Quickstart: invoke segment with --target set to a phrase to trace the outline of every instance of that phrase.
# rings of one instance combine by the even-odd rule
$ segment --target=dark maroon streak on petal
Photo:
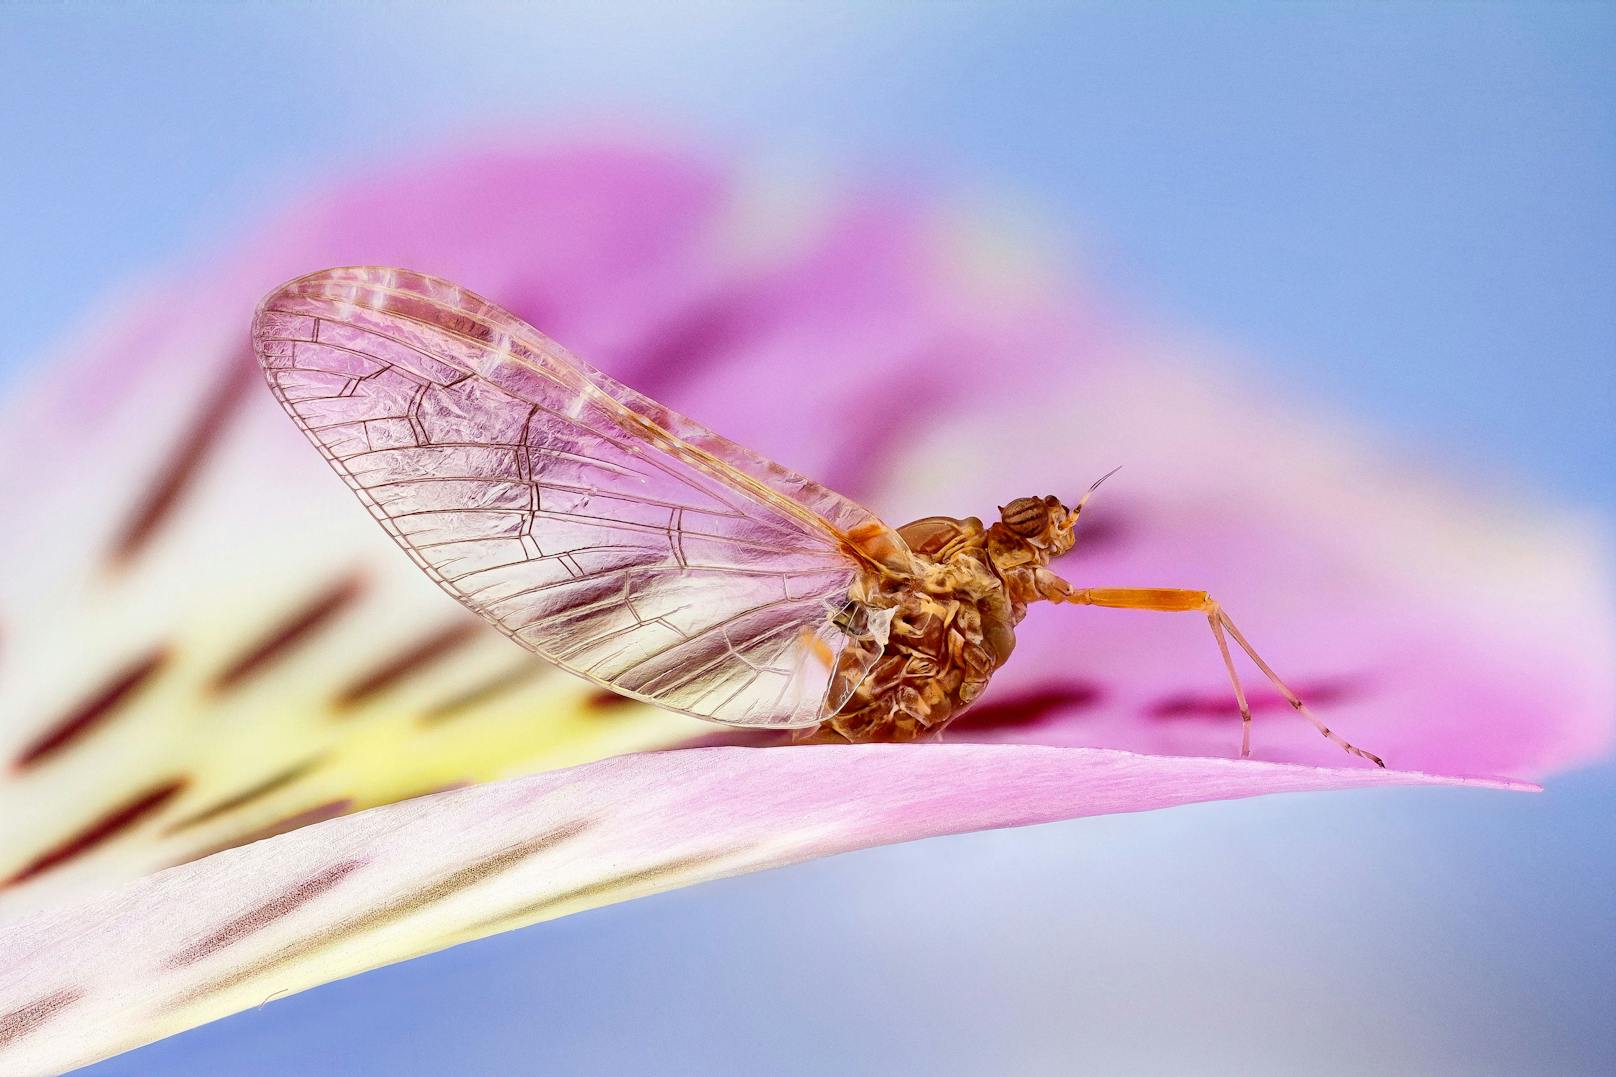
[[[0,1016],[0,1047],[4,1047],[36,1030],[62,1011],[84,997],[84,991],[74,988],[64,988],[51,993],[21,1007]]]
[[[758,305],[746,292],[731,291],[690,306],[648,333],[642,344],[625,356],[621,369],[637,391],[655,400],[665,400],[677,395],[678,386],[694,380],[765,329]]]
[[[351,798],[342,798],[326,802],[288,816],[186,857],[182,862],[187,862],[228,849],[246,845],[349,813],[355,808],[355,800]]]
[[[157,812],[186,787],[187,782],[182,778],[152,788],[109,812],[70,838],[41,855],[0,884],[0,889],[12,886],[58,866],[114,838]]]
[[[276,773],[255,784],[199,810],[174,822],[165,829],[165,835],[171,835],[221,816],[285,788],[314,769],[322,757],[317,756],[294,765]]]
[[[586,709],[593,711],[611,711],[635,705],[639,702],[632,698],[609,690],[601,689],[593,692],[587,696],[584,702]]]
[[[496,929],[501,924],[529,920],[551,909],[555,909],[572,902],[592,900],[623,888],[638,885],[650,885],[693,872],[726,857],[744,856],[745,849],[723,849],[715,852],[691,855],[670,859],[650,867],[614,876],[567,890],[510,910],[471,925],[468,931],[478,934]]]
[[[867,388],[860,405],[848,408],[836,444],[836,451],[816,478],[828,487],[856,499],[867,495],[882,476],[876,471],[880,464],[901,458],[903,442],[918,430],[924,430],[928,414],[947,414],[950,406],[947,392],[925,373],[936,359],[927,353],[908,363],[894,366]]]
[[[169,968],[183,967],[228,947],[297,909],[333,887],[354,870],[364,865],[368,861],[353,859],[333,864],[272,899],[234,918],[210,934],[171,956],[165,963]]]
[[[357,600],[362,591],[363,579],[356,573],[338,581],[314,597],[243,652],[216,676],[210,688],[216,692],[226,691],[281,656]]]
[[[998,699],[991,698],[966,711],[950,729],[963,732],[989,727],[1008,728],[1034,724],[1057,712],[1092,707],[1102,700],[1105,693],[1100,685],[1089,682],[1071,682],[1064,685],[1045,687]]]
[[[176,1006],[236,985],[313,954],[330,946],[412,915],[469,887],[474,886],[513,868],[535,855],[555,847],[585,831],[590,824],[581,821],[561,826],[547,833],[485,857],[429,883],[405,892],[366,911],[331,924],[300,940],[288,944],[215,980],[198,986],[172,1002]]]
[[[19,771],[29,768],[72,743],[112,716],[121,705],[129,700],[139,688],[154,676],[169,659],[167,648],[158,648],[127,667],[65,715],[53,723],[14,760],[12,767]]]
[[[518,665],[433,705],[422,714],[420,719],[423,723],[430,724],[455,717],[461,712],[476,705],[482,704],[523,686],[549,673],[552,669],[540,659],[525,659]]]
[[[343,710],[355,707],[433,662],[442,659],[455,650],[470,643],[487,630],[480,622],[467,618],[440,628],[363,674],[338,693],[333,702],[336,710]]]
[[[1199,718],[1227,719],[1232,713],[1238,713],[1232,692],[1225,690],[1204,692],[1188,691],[1161,698],[1145,707],[1145,715],[1158,719]],[[1347,679],[1292,684],[1297,693],[1307,705],[1336,703],[1361,695],[1366,689],[1362,681]],[[1282,697],[1264,688],[1248,687],[1248,703],[1253,712],[1284,709],[1289,705]]]
[[[127,521],[114,540],[110,553],[111,567],[120,568],[138,555],[178,504],[199,473],[206,454],[220,439],[258,379],[257,364],[249,347],[244,347],[227,365],[223,376],[188,429],[184,432],[154,477],[152,483],[137,501]]]

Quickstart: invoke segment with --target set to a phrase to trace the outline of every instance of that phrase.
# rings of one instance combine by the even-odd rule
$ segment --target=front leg
[[[1283,698],[1324,736],[1343,750],[1384,768],[1385,764],[1378,756],[1356,747],[1335,733],[1311,712],[1297,695],[1253,648],[1219,604],[1207,592],[1187,589],[1107,588],[1072,589],[1068,587],[1062,599],[1052,599],[1081,605],[1174,612],[1200,612],[1206,615],[1230,678],[1242,719],[1242,757],[1249,757],[1251,713],[1230,652],[1227,637],[1231,637],[1257,666]],[[1065,582],[1046,572],[1055,583],[1065,588]]]
[[[1023,565],[1003,572],[1012,596],[1024,604],[1040,600],[1058,603],[1068,601],[1073,589],[1069,583],[1047,568],[1033,565]]]

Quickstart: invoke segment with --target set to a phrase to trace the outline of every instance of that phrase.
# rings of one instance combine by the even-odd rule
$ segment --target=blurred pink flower
[[[1101,319],[1075,288],[944,199],[854,192],[819,198],[675,155],[615,148],[462,155],[318,197],[228,259],[134,292],[14,401],[0,432],[0,501],[14,522],[0,538],[13,571],[0,582],[0,818],[0,905],[23,913],[0,938],[0,1057],[23,1072],[75,1065],[340,975],[595,904],[833,851],[942,833],[1260,793],[1546,773],[1601,752],[1610,742],[1612,636],[1599,554],[1576,521],[1520,502],[1462,493],[1318,409],[1242,383],[1177,343]],[[1072,495],[1115,463],[1129,466],[1093,503],[1061,572],[1080,585],[1208,588],[1331,724],[1388,759],[1389,773],[1354,764],[1257,687],[1256,762],[1236,762],[1240,727],[1216,652],[1200,619],[1055,608],[1034,610],[1014,658],[944,746],[720,748],[591,760],[680,744],[737,742],[722,729],[616,700],[544,667],[454,607],[360,513],[258,384],[244,337],[257,298],[287,278],[328,264],[406,265],[455,279],[504,304],[611,375],[763,454],[859,499],[893,524],[930,513],[982,514],[1023,493]],[[575,769],[332,817],[446,788],[578,764]]]

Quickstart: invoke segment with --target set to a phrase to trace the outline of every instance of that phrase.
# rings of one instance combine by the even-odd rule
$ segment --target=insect
[[[1231,655],[1231,638],[1299,714],[1346,752],[1385,765],[1326,727],[1281,680],[1207,592],[1182,589],[1074,588],[1047,566],[1072,548],[1087,495],[1069,508],[1054,496],[1016,498],[989,527],[976,518],[928,517],[894,530],[858,504],[707,430],[590,367],[504,309],[448,281],[398,268],[327,269],[288,283],[265,298],[253,322],[254,347],[276,398],[388,533],[439,586],[527,649],[607,689],[675,711],[736,726],[794,729],[854,742],[915,740],[938,733],[977,700],[1015,647],[1015,627],[1035,601],[1204,614],[1231,681],[1242,724],[1242,757],[1250,753],[1251,712]]]

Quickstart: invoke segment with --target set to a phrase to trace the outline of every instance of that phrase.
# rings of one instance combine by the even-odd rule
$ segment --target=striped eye
[[[1000,509],[1003,524],[1016,535],[1026,538],[1034,537],[1043,533],[1047,526],[1049,513],[1049,508],[1044,499],[1035,497],[1026,497],[1016,499]]]

